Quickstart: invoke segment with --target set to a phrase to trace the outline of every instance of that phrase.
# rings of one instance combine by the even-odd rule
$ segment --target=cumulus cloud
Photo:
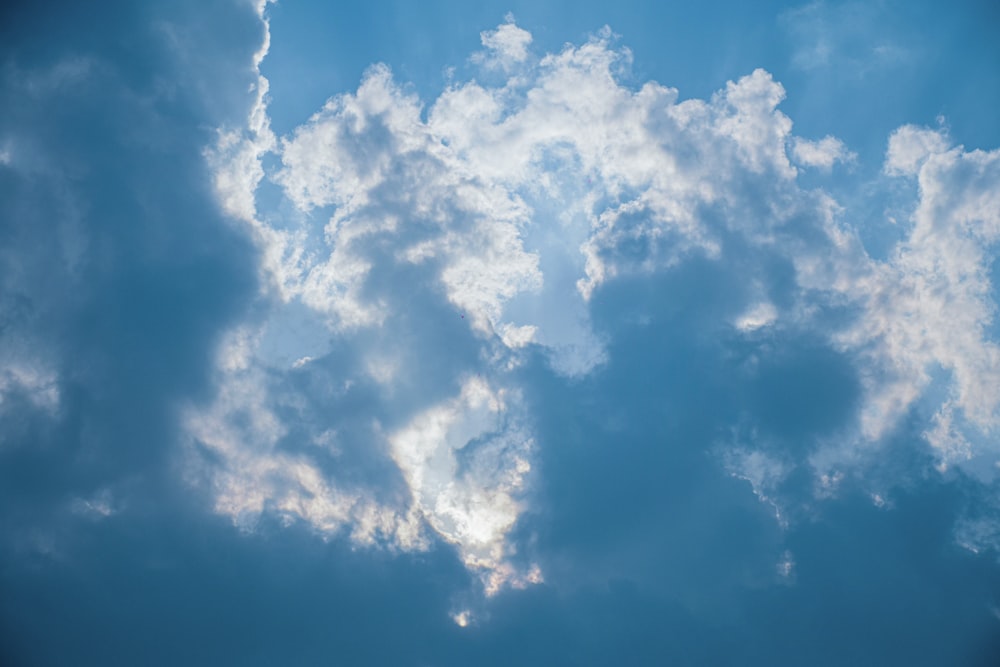
[[[885,165],[886,172],[893,175],[916,175],[924,162],[933,155],[946,152],[950,147],[946,137],[940,132],[911,125],[907,125],[898,129],[890,136]]]
[[[389,436],[391,455],[406,479],[416,506],[438,534],[458,546],[464,562],[470,569],[487,571],[486,592],[492,595],[505,583],[520,585],[525,581],[538,582],[540,575],[536,568],[517,576],[505,561],[504,535],[513,527],[521,510],[517,496],[531,467],[529,459],[533,443],[516,419],[510,419],[508,403],[516,399],[502,391],[493,391],[481,378],[470,378],[463,384],[460,396],[428,410]]]
[[[515,65],[524,61],[529,57],[528,48],[533,38],[531,33],[517,26],[512,15],[508,14],[506,18],[506,22],[493,31],[483,31],[480,35],[481,41],[486,51],[473,55],[473,62],[482,64],[489,68],[499,67],[505,70],[509,70]]]
[[[272,130],[262,65],[270,49],[266,0],[251,3],[108,5],[117,20],[78,31],[92,7],[36,15],[67,26],[56,48],[17,22],[5,23],[0,89],[8,103],[0,123],[0,520],[0,647],[7,662],[190,663],[236,652],[250,661],[308,663],[331,651],[358,664],[595,661],[630,651],[710,664],[730,662],[736,646],[746,662],[850,663],[883,650],[887,662],[969,663],[969,643],[995,637],[996,566],[978,554],[1000,549],[997,485],[998,348],[996,319],[998,152],[967,150],[941,131],[905,125],[889,137],[882,173],[863,187],[912,198],[912,216],[898,216],[899,243],[876,257],[865,250],[866,217],[823,190],[833,168],[856,158],[838,138],[804,139],[781,108],[787,91],[767,71],[750,69],[702,100],[629,74],[631,55],[609,30],[547,54],[511,19],[481,34],[472,75],[423,100],[381,64],[283,134]],[[863,644],[830,642],[829,608],[854,608],[858,627],[896,627],[902,599],[918,641],[862,631]],[[288,628],[311,640],[291,645],[276,631],[233,642],[241,627]],[[395,642],[370,642],[387,618],[410,634]],[[205,636],[206,620],[220,615],[236,630]],[[273,601],[290,595],[302,603],[296,614]],[[108,642],[91,641],[109,626],[125,628]],[[926,547],[952,538],[968,551]],[[846,168],[836,184],[866,177]],[[171,642],[155,634],[169,616]]]
[[[796,137],[793,142],[792,152],[796,162],[804,166],[830,170],[836,162],[851,162],[856,159],[856,155],[847,149],[843,142],[833,136],[828,136],[818,141],[811,141]]]
[[[967,151],[951,146],[944,134],[906,125],[890,137],[885,171],[919,181],[920,195],[912,216],[910,233],[887,261],[872,262],[847,285],[845,290],[865,306],[865,314],[837,339],[860,352],[875,365],[867,379],[870,395],[863,417],[863,433],[872,440],[882,437],[920,397],[935,391],[941,395],[925,435],[938,453],[941,467],[965,463],[992,478],[998,453],[991,443],[998,419],[1000,367],[1000,349],[990,331],[996,308],[990,274],[990,253],[1000,233],[997,185],[1000,181],[1000,152]]]
[[[467,567],[482,574],[487,592],[541,578],[540,571],[513,568],[511,536],[526,507],[520,496],[530,482],[537,443],[527,411],[518,405],[517,369],[539,353],[567,381],[596,373],[609,362],[607,335],[593,325],[594,294],[621,280],[641,280],[694,261],[737,264],[750,272],[747,291],[724,317],[737,334],[756,346],[791,332],[814,337],[855,365],[864,396],[831,440],[816,438],[806,455],[785,459],[743,445],[723,456],[724,466],[770,503],[797,465],[813,466],[818,496],[833,496],[846,468],[880,445],[917,402],[945,391],[924,433],[945,467],[989,455],[997,408],[995,344],[986,335],[992,312],[986,252],[997,235],[995,153],[965,152],[934,131],[903,127],[890,138],[885,174],[917,179],[921,189],[910,235],[885,261],[869,257],[843,208],[823,190],[800,188],[794,164],[826,170],[856,157],[837,137],[809,141],[792,133],[792,121],[778,109],[786,90],[762,69],[730,82],[709,99],[678,102],[678,91],[651,81],[632,89],[621,82],[632,55],[607,30],[558,52],[529,58],[530,34],[509,20],[481,37],[487,51],[472,60],[483,68],[508,72],[501,82],[458,81],[427,103],[398,83],[385,65],[371,66],[355,92],[338,94],[285,137],[272,135],[266,113],[267,81],[257,72],[256,101],[246,128],[223,132],[210,156],[221,206],[246,223],[261,251],[263,286],[260,327],[232,338],[219,354],[219,392],[214,405],[189,411],[190,442],[217,453],[193,466],[213,490],[217,510],[246,526],[267,511],[306,522],[325,534],[345,532],[361,543],[420,550],[430,535],[453,544]],[[337,433],[337,406],[362,400],[366,422],[344,437]],[[792,286],[766,285],[758,275],[765,260],[793,267]],[[345,472],[361,459],[395,490],[387,494]],[[348,457],[332,468],[315,447],[290,447],[301,441],[338,443]],[[263,204],[256,190],[266,180],[280,187],[284,201]],[[325,417],[303,384],[324,386],[332,414]],[[280,158],[280,166],[264,169],[266,155]],[[830,326],[831,312],[850,313]]]
[[[385,66],[371,69],[355,95],[339,95],[282,143],[283,168],[275,177],[304,216],[325,206],[334,208],[321,233],[326,246],[320,255],[309,248],[321,230],[299,231],[300,246],[289,248],[284,232],[264,252],[289,259],[276,271],[289,294],[328,314],[334,326],[350,328],[375,324],[385,315],[378,301],[359,297],[374,264],[370,248],[380,238],[393,238],[395,258],[418,264],[433,260],[449,300],[469,315],[469,323],[483,336],[499,331],[513,347],[531,340],[547,349],[555,367],[570,375],[585,373],[603,361],[602,345],[587,322],[586,300],[606,279],[619,275],[648,272],[676,263],[687,252],[717,253],[717,233],[701,221],[704,208],[746,206],[746,181],[772,173],[787,183],[795,175],[783,148],[792,123],[775,109],[785,91],[761,70],[729,86],[708,104],[697,99],[676,105],[676,91],[652,83],[632,92],[616,81],[615,72],[628,62],[628,52],[613,49],[605,32],[587,44],[543,57],[529,79],[514,77],[503,86],[487,88],[473,81],[452,87],[433,103],[424,123],[420,101],[398,88]],[[774,221],[758,216],[740,221],[751,231],[762,231]]]
[[[537,568],[521,572],[508,563],[509,549],[504,540],[521,511],[519,496],[530,468],[532,439],[526,431],[516,395],[502,389],[494,390],[482,377],[469,377],[462,383],[459,395],[427,408],[390,432],[372,413],[360,446],[385,451],[405,481],[407,492],[401,496],[393,491],[392,479],[381,476],[372,483],[350,482],[357,469],[338,475],[324,461],[350,465],[343,449],[353,446],[335,428],[323,429],[300,407],[298,413],[305,423],[295,427],[279,414],[305,399],[267,379],[280,369],[262,367],[255,342],[261,339],[237,328],[221,348],[217,366],[222,374],[219,393],[209,408],[189,409],[185,420],[189,440],[185,468],[190,484],[211,494],[216,512],[230,516],[240,528],[252,532],[266,511],[288,522],[303,521],[328,539],[343,534],[359,546],[419,551],[429,548],[428,528],[457,547],[468,569],[482,574],[485,592],[491,595],[503,587],[541,579]],[[304,447],[289,447],[288,438],[294,428]],[[342,397],[351,394],[351,379],[336,391]]]

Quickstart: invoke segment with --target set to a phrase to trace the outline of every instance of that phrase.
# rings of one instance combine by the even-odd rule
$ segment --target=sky
[[[946,665],[988,667],[1000,664],[1000,131],[1000,11],[994,2],[547,2],[112,1],[4,3],[0,16],[0,664],[16,667],[60,665]]]

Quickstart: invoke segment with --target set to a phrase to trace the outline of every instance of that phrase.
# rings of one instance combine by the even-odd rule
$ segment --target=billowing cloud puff
[[[751,342],[793,331],[817,338],[855,364],[864,396],[835,441],[815,439],[797,461],[741,445],[723,456],[724,466],[770,503],[795,465],[813,465],[820,495],[827,494],[861,452],[874,450],[919,400],[938,400],[925,434],[944,466],[997,458],[988,442],[997,418],[1000,355],[988,332],[993,310],[986,252],[999,234],[997,153],[963,152],[938,132],[901,127],[890,140],[885,173],[919,180],[921,194],[909,236],[885,261],[870,258],[843,208],[828,194],[799,185],[796,164],[825,170],[855,157],[838,138],[809,141],[792,135],[792,121],[778,109],[786,90],[759,68],[706,99],[678,101],[678,92],[651,81],[633,89],[621,82],[631,56],[606,29],[582,45],[539,56],[530,53],[531,35],[509,20],[481,38],[487,50],[472,62],[509,76],[495,85],[457,81],[429,104],[421,101],[380,64],[368,70],[356,92],[337,95],[285,137],[273,136],[266,115],[266,80],[258,76],[257,102],[246,129],[224,132],[210,156],[221,206],[248,225],[261,251],[265,289],[256,319],[220,349],[216,402],[188,411],[192,477],[211,489],[217,510],[248,526],[265,511],[307,522],[325,534],[346,531],[358,543],[420,550],[432,535],[454,545],[467,567],[482,574],[487,592],[541,578],[536,568],[515,569],[510,535],[523,512],[537,447],[530,416],[518,400],[517,368],[541,354],[554,372],[568,381],[597,373],[609,362],[606,340],[592,322],[593,295],[619,279],[641,279],[697,260],[741,267],[746,290],[724,324]],[[792,285],[779,288],[765,276],[765,261],[792,266]],[[281,189],[262,196],[262,183]],[[281,161],[266,170],[264,157]]]
[[[921,196],[912,216],[910,233],[887,261],[876,263],[853,287],[867,306],[865,317],[841,339],[853,346],[867,348],[866,353],[880,365],[880,378],[873,381],[872,409],[866,416],[866,435],[877,439],[923,392],[942,387],[946,392],[925,435],[939,455],[941,469],[957,463],[990,479],[995,476],[1000,453],[993,442],[1000,415],[1000,351],[992,328],[997,304],[990,274],[990,252],[1000,237],[1000,152],[966,151],[952,146],[941,132],[906,126],[896,131],[890,139],[885,169],[890,173],[918,179]]]
[[[481,41],[486,51],[473,55],[473,61],[491,67],[500,67],[506,70],[527,59],[529,46],[532,41],[532,34],[517,26],[514,22],[512,15],[508,14],[506,23],[502,24],[494,31],[485,31],[481,33]]]
[[[792,153],[796,161],[803,166],[814,167],[828,170],[837,162],[849,162],[856,159],[856,155],[850,152],[840,140],[830,135],[818,141],[811,141],[796,137],[792,146]]]

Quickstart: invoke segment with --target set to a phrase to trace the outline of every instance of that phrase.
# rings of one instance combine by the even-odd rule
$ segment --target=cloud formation
[[[224,133],[211,158],[221,204],[248,224],[261,250],[265,306],[259,321],[238,337],[242,362],[227,362],[233,351],[220,353],[220,394],[213,408],[192,410],[188,425],[195,443],[225,454],[211,469],[218,510],[243,520],[272,508],[326,531],[347,530],[364,544],[377,534],[393,548],[425,548],[423,528],[456,545],[467,565],[483,574],[488,591],[537,576],[511,570],[509,535],[525,508],[521,497],[537,443],[530,414],[517,407],[517,369],[541,352],[553,372],[571,381],[596,374],[609,362],[606,327],[594,327],[592,298],[609,284],[667,273],[694,260],[739,268],[746,276],[724,319],[750,345],[797,335],[813,338],[856,377],[863,395],[829,438],[827,431],[803,432],[811,444],[790,459],[742,444],[723,456],[725,467],[768,503],[797,466],[809,470],[820,497],[834,493],[845,472],[864,475],[866,456],[879,450],[914,407],[934,401],[923,435],[938,455],[940,469],[961,464],[992,480],[996,454],[989,440],[997,414],[995,345],[988,332],[993,310],[986,255],[995,238],[996,153],[962,152],[940,132],[903,126],[890,137],[884,173],[920,183],[911,233],[886,260],[871,258],[846,212],[829,194],[800,184],[801,168],[830,169],[857,158],[838,138],[806,139],[792,134],[792,121],[778,109],[786,90],[762,69],[729,83],[708,100],[678,100],[678,91],[650,81],[634,89],[622,83],[632,56],[607,28],[584,43],[545,55],[530,53],[531,35],[510,20],[481,37],[486,50],[471,62],[505,76],[493,85],[459,80],[426,105],[379,64],[368,70],[356,92],[339,94],[286,137],[272,136],[266,114],[267,81],[258,75],[257,101],[246,130]],[[292,428],[273,406],[316,402],[295,386],[299,377],[340,386],[336,400],[352,404],[363,393],[371,422],[355,431],[348,448],[388,463],[398,496],[379,498],[361,484],[346,492],[336,473],[307,451],[278,455]],[[299,412],[297,427],[316,443],[333,431]],[[791,267],[791,282],[768,277],[770,265]]]
[[[799,137],[801,81],[785,72],[788,89],[754,64],[701,100],[633,74],[630,53],[609,29],[549,52],[511,18],[478,36],[482,46],[439,95],[421,97],[387,67],[373,64],[353,90],[272,131],[269,82],[260,74],[271,49],[267,3],[111,3],[23,13],[18,22],[0,21],[0,93],[10,102],[0,123],[0,591],[0,662],[15,664],[309,664],[336,659],[351,664],[591,664],[665,662],[776,664],[995,664],[998,596],[996,271],[998,152],[966,149],[944,131],[907,124],[889,135],[873,166],[870,151],[826,133]],[[858,211],[857,189],[890,208],[872,252],[872,211]]]

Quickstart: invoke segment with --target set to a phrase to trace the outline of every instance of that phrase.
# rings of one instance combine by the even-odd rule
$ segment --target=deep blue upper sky
[[[111,2],[85,7],[77,3],[6,3],[0,15],[0,665],[1000,665],[1000,329],[996,321],[1000,231],[999,12],[994,3],[684,3],[428,2]]]

